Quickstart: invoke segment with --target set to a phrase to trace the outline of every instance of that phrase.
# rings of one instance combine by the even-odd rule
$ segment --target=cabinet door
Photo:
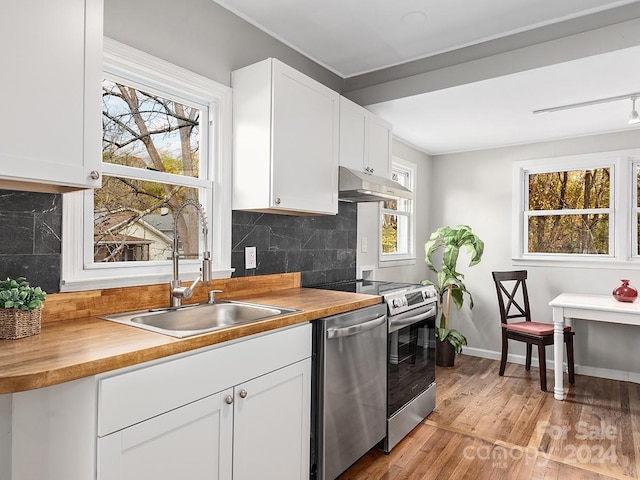
[[[371,173],[380,177],[390,178],[391,170],[391,159],[392,137],[391,124],[371,114],[369,118],[369,149],[368,162]]]
[[[232,400],[232,390],[229,389],[98,439],[98,480],[139,480],[143,479],[164,480],[173,480],[181,478],[192,480],[229,480],[233,477],[231,472],[233,415],[233,405],[226,402]]]
[[[99,174],[101,158],[100,94],[102,47],[102,0],[28,0],[17,2],[4,2],[2,15],[4,19],[0,33],[0,42],[3,46],[3,74],[0,101],[3,107],[3,114],[0,118],[0,186],[4,188],[24,188],[29,190],[60,191],[59,186],[74,188],[99,186],[100,180],[90,178],[92,170]]]
[[[283,480],[309,479],[310,430],[310,376],[311,360],[307,359],[235,387],[234,418],[234,455],[233,464],[234,480],[274,479]]]
[[[339,165],[359,171],[364,171],[368,164],[369,134],[368,119],[369,112],[364,108],[341,96],[340,101],[340,132]]]
[[[273,60],[273,77],[272,174],[272,189],[271,196],[272,206],[285,210],[294,210],[305,212],[336,214],[338,206],[337,200],[339,119],[339,95],[335,92],[276,60]]]

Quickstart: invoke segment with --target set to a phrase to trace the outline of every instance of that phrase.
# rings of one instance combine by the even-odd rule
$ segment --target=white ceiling
[[[445,52],[638,1],[584,0],[310,0],[215,0],[220,4],[322,65],[345,78]],[[526,143],[629,129],[627,122],[632,103],[628,100],[560,112],[532,115],[533,110],[640,91],[640,46],[613,52],[385,102],[367,106],[375,113],[393,124],[394,135],[431,154],[436,154]]]

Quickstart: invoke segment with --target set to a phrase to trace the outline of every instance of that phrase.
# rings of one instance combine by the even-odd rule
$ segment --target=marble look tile
[[[285,273],[298,271],[302,273],[303,284],[310,284],[355,278],[355,263],[357,243],[357,205],[340,202],[338,215],[316,216],[295,216],[233,211],[232,266],[236,269],[233,276],[241,276],[249,274]],[[244,246],[257,246],[257,266],[255,270],[245,271],[244,266]]]

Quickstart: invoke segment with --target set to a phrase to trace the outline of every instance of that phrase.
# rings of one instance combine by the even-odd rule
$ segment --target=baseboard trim
[[[640,384],[640,373],[636,372],[631,372],[575,364],[575,370],[576,374],[622,381],[626,381]],[[463,347],[463,354],[467,355],[495,360],[500,360],[501,356],[500,352],[475,348]],[[520,355],[508,354],[507,361],[511,363],[515,363],[525,365],[525,355]],[[537,368],[538,364],[538,360],[537,356],[532,356],[532,368]],[[547,369],[554,369],[555,365],[553,360],[547,360]],[[566,364],[563,369],[566,371]]]

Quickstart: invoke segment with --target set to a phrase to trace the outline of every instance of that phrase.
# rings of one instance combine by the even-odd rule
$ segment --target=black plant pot
[[[437,340],[436,343],[436,365],[443,367],[453,367],[455,362],[455,350],[453,345],[447,341],[441,341]]]

